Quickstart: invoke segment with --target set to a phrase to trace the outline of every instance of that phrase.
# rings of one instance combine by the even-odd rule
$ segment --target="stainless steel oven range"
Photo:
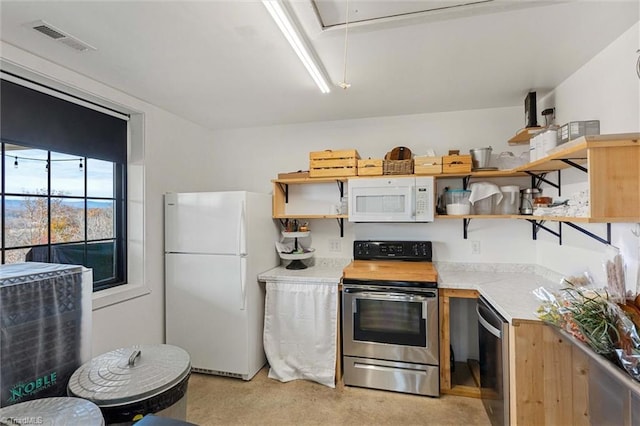
[[[432,256],[431,241],[354,241],[354,261],[345,268],[343,278],[342,309],[342,340],[344,384],[349,385],[439,397],[439,343],[437,273],[431,262]]]

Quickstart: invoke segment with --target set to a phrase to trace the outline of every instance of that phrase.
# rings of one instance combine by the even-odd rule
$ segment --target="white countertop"
[[[283,265],[264,272],[258,275],[258,280],[268,282],[294,282],[299,283],[303,282],[332,284],[339,285],[344,267],[350,263],[350,259],[314,259],[314,265],[310,266],[306,269],[296,270],[292,270],[286,269]]]
[[[533,290],[543,286],[549,290],[561,289],[560,281],[552,281],[545,277],[532,272],[489,272],[467,271],[439,271],[438,288],[468,289],[477,290],[510,324],[514,320],[529,320],[538,321],[536,311],[542,302],[533,294]]]
[[[438,272],[438,288],[455,288],[476,290],[510,323],[516,320],[540,321],[535,312],[542,302],[534,295],[533,290],[542,287],[552,291],[562,288],[561,281],[562,275],[541,267],[529,264],[493,264],[436,262],[436,268]]]
[[[514,320],[540,321],[535,312],[542,302],[533,294],[533,290],[543,286],[549,290],[556,290],[562,288],[560,284],[561,275],[532,265],[522,264],[473,264],[439,262],[435,263],[438,273],[438,287],[442,289],[462,289],[477,290],[510,324]],[[283,265],[261,273],[257,278],[261,281],[284,282],[299,282],[338,284],[341,280],[343,268],[350,263],[350,259],[315,259],[315,265],[302,270],[288,270]]]

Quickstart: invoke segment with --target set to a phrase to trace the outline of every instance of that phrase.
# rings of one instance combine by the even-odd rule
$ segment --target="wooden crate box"
[[[316,152],[310,152],[309,157],[310,161],[309,168],[309,175],[311,178],[316,177],[334,177],[357,176],[357,162],[360,157],[356,149],[350,149],[348,150],[328,150]]]
[[[472,162],[471,155],[448,155],[442,157],[442,173],[466,173],[471,172],[472,166]]]
[[[414,159],[414,174],[421,175],[436,175],[442,173],[442,157],[424,156],[415,156]]]
[[[357,174],[360,176],[378,176],[383,174],[383,159],[366,159],[364,160],[358,160],[358,167]]]

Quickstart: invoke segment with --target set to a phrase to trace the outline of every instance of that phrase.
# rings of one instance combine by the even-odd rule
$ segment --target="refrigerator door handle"
[[[247,222],[246,213],[246,201],[243,200],[241,206],[241,212],[239,224],[239,231],[238,233],[240,241],[239,242],[239,256],[247,256],[247,243],[246,226],[247,228],[246,220]]]
[[[240,276],[241,284],[240,282],[241,292],[241,303],[240,310],[246,310],[246,288],[247,266],[247,259],[244,257],[240,257]]]

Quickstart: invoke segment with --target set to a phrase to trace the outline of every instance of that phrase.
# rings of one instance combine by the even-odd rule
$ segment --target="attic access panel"
[[[496,0],[466,0],[454,1],[450,0],[440,1],[425,0],[417,1],[369,1],[349,0],[349,23],[371,23],[406,18],[440,14],[449,15],[454,12],[458,16],[466,16],[476,13],[479,6],[485,6],[492,3],[496,3]],[[345,25],[345,7],[347,2],[343,0],[311,0],[323,28]]]

